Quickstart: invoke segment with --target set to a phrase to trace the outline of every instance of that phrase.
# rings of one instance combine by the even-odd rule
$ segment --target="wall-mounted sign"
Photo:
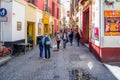
[[[4,8],[0,8],[0,17],[5,17],[7,14],[7,10]]]
[[[114,10],[108,10],[110,11],[105,11],[104,13],[105,19],[104,17],[105,21],[104,19],[105,23],[105,25],[104,29],[105,33],[105,36],[120,36],[120,10],[116,10],[112,11]]]
[[[7,22],[8,18],[6,17],[0,17],[0,22]]]

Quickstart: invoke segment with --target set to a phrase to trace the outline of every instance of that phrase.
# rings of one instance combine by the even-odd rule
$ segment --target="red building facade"
[[[34,3],[41,11],[46,12],[50,15],[48,15],[49,17],[49,22],[48,26],[53,28],[50,29],[54,29],[51,31],[53,31],[52,35],[53,34],[58,31],[60,30],[60,0],[24,0],[28,2],[31,1],[29,2],[34,2]],[[43,14],[44,16],[44,13]],[[44,19],[44,18],[43,17],[43,19]]]

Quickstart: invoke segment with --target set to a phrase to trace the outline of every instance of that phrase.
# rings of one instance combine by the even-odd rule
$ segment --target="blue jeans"
[[[73,39],[73,38],[70,38],[70,42],[72,45]]]
[[[66,45],[67,41],[65,41],[67,40],[63,41],[63,48],[66,48]]]
[[[45,45],[45,58],[50,58],[50,45]]]
[[[40,57],[43,57],[43,47],[41,46],[39,46],[40,53],[39,54]]]

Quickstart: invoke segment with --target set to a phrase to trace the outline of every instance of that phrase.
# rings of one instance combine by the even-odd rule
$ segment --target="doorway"
[[[27,22],[27,42],[33,44],[35,44],[35,23],[33,22]]]
[[[84,40],[83,38],[84,43],[88,43],[87,44],[89,43],[89,16],[90,18],[89,13],[89,8],[83,12],[83,34],[84,38],[83,36]]]
[[[49,28],[48,24],[44,24],[44,34],[48,34],[49,32]]]

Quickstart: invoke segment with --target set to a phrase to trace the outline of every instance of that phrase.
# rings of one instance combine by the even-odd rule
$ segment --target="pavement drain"
[[[76,69],[72,69],[70,72],[69,70],[70,80],[96,80],[98,79],[94,77],[90,74],[82,70]]]

